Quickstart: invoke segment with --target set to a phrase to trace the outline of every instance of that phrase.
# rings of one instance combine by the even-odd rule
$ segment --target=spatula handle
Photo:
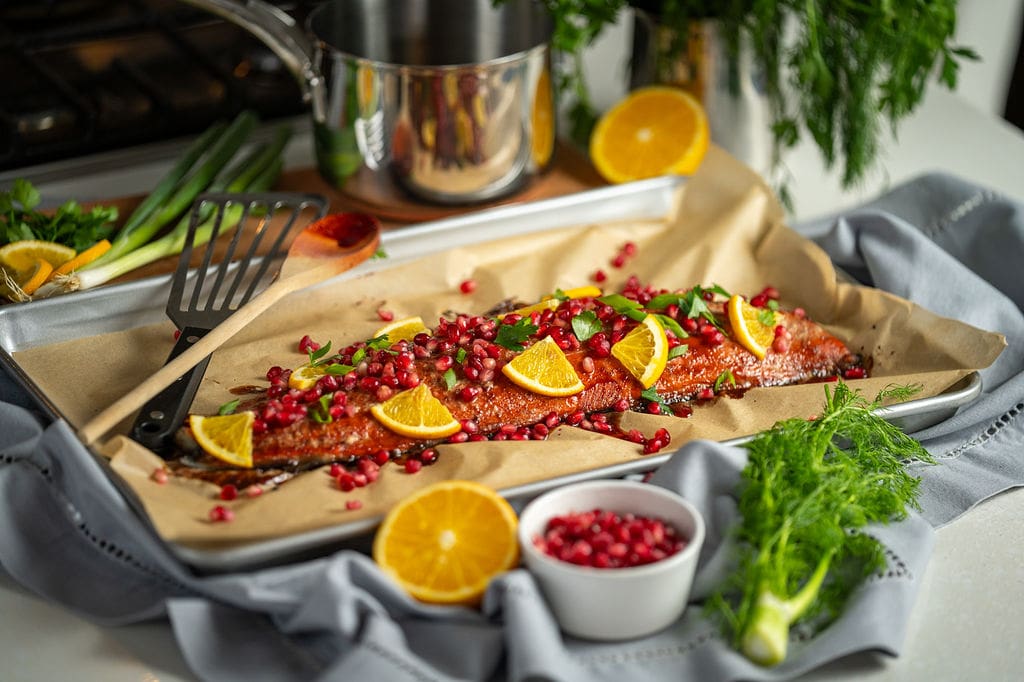
[[[181,426],[202,380],[211,356],[207,356],[194,367],[181,376],[142,407],[132,429],[132,437],[152,451],[162,454],[168,447],[176,430]],[[209,332],[205,328],[184,327],[166,362],[170,362],[190,348]]]

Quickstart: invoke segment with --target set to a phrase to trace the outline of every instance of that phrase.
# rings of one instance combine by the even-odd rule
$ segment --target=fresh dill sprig
[[[878,541],[856,530],[869,523],[886,523],[906,517],[909,507],[918,507],[918,481],[905,470],[906,461],[934,462],[922,445],[874,412],[885,400],[913,395],[915,387],[889,387],[870,402],[840,381],[832,391],[826,385],[824,412],[817,418],[783,420],[745,444],[750,456],[742,475],[739,509],[742,519],[736,534],[739,550],[739,567],[709,602],[709,608],[723,617],[736,645],[750,658],[767,666],[780,662],[785,656],[789,627],[794,622],[818,617],[818,627],[836,618],[856,586],[867,576],[884,566],[884,553]]]

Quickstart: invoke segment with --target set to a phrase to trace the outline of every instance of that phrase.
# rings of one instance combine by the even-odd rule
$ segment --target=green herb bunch
[[[909,460],[934,461],[919,443],[873,412],[886,398],[907,398],[915,389],[901,388],[883,391],[870,403],[840,381],[832,392],[826,387],[824,412],[814,420],[792,419],[780,422],[748,443],[749,459],[742,478],[739,507],[742,518],[738,531],[739,566],[708,605],[724,618],[737,646],[752,660],[769,666],[784,659],[790,624],[803,620],[822,626],[838,615],[851,593],[868,576],[885,565],[882,545],[870,535],[856,531],[869,523],[885,523],[905,517],[909,507],[917,507],[918,480],[908,474],[904,465]]]
[[[38,240],[60,243],[80,252],[111,234],[118,216],[117,207],[97,206],[86,212],[75,200],[66,202],[50,214],[35,210],[41,201],[40,193],[29,181],[18,178],[8,191],[0,191],[0,246],[20,240]]]
[[[841,161],[843,186],[851,186],[862,180],[877,158],[880,136],[885,122],[893,128],[921,102],[929,82],[934,78],[950,89],[955,89],[961,60],[978,58],[974,51],[953,44],[959,0],[635,0],[625,3],[620,0],[544,0],[556,23],[554,46],[575,57],[559,83],[576,96],[572,107],[573,139],[584,144],[595,115],[583,81],[580,52],[630,4],[653,14],[661,27],[675,31],[660,58],[672,59],[685,52],[691,21],[715,19],[734,58],[745,44],[762,70],[772,118],[774,162],[779,165],[784,150],[797,144],[804,130],[812,136],[829,168]]]

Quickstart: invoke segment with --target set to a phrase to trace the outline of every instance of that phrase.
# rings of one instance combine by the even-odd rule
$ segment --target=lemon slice
[[[415,387],[397,394],[386,401],[372,406],[371,412],[385,427],[403,436],[426,439],[445,438],[460,430],[461,426],[442,402],[433,396],[426,384],[422,383]]]
[[[516,385],[539,395],[558,397],[574,395],[586,388],[563,352],[551,337],[546,337],[525,350],[502,367],[502,372]]]
[[[402,340],[411,340],[419,333],[427,332],[428,330],[420,316],[413,316],[394,321],[380,328],[374,332],[374,337],[378,337],[387,335],[389,342],[393,344]]]
[[[292,371],[289,377],[288,383],[290,388],[301,390],[307,390],[314,387],[319,379],[326,375],[326,365],[315,365],[307,364],[299,367]]]
[[[253,468],[252,431],[255,413],[248,411],[220,416],[189,415],[189,424],[194,438],[201,448],[208,454],[229,464],[240,467]]]
[[[76,256],[75,251],[71,248],[58,243],[38,240],[19,240],[8,244],[0,248],[0,265],[14,271],[23,272],[35,268],[38,260],[46,261],[54,270]]]
[[[647,315],[643,321],[611,348],[611,353],[641,384],[645,389],[654,385],[665,369],[668,358],[668,341],[664,328],[654,315]]]
[[[706,154],[710,138],[708,121],[702,106],[693,96],[679,88],[663,86],[651,86],[635,90],[606,112],[597,123],[589,143],[590,158],[601,175],[610,182],[619,183],[668,174],[690,175],[694,173]]]
[[[748,304],[740,295],[736,294],[731,297],[727,305],[728,316],[734,333],[739,343],[746,348],[760,359],[764,359],[774,340],[774,328],[763,323],[760,319],[761,310]]]
[[[415,598],[430,603],[475,605],[480,602],[490,581],[499,574],[518,565],[519,551],[516,533],[518,521],[514,510],[507,501],[490,488],[472,481],[452,480],[429,485],[398,502],[386,515],[374,538],[372,553],[377,564]]]
[[[55,269],[52,276],[55,277],[69,274],[94,261],[107,252],[111,248],[111,244],[108,240],[104,239],[79,253],[69,260],[65,262]]]

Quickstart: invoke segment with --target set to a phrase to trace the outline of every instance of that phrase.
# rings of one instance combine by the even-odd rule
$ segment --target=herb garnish
[[[10,191],[0,191],[0,245],[22,240],[37,240],[61,243],[79,252],[110,236],[119,212],[116,207],[96,206],[86,213],[76,201],[68,201],[58,208],[52,216],[35,210],[41,201],[40,194],[29,181],[20,178],[15,180]]]
[[[331,423],[333,419],[330,413],[332,394],[328,394],[323,396],[317,401],[310,405],[309,413],[317,423],[326,424]]]
[[[653,386],[642,391],[640,396],[647,401],[657,403],[663,411],[667,411],[670,409],[668,404],[664,400],[657,392],[655,387]]]
[[[874,412],[887,398],[906,399],[920,387],[896,387],[880,392],[871,403],[840,381],[832,391],[826,384],[823,415],[813,420],[794,418],[783,421],[747,442],[748,462],[742,474],[739,503],[742,519],[737,531],[739,566],[712,598],[708,607],[722,616],[735,642],[749,658],[765,665],[774,665],[784,659],[790,624],[819,616],[814,627],[822,627],[836,617],[862,580],[885,565],[884,551],[878,540],[856,530],[869,523],[884,523],[906,517],[908,507],[918,508],[918,480],[908,473],[904,463],[912,461],[935,462],[922,445]]]
[[[331,341],[328,341],[325,345],[315,350],[308,351],[309,363],[312,366],[316,366],[326,361],[331,348]]]
[[[670,360],[674,358],[682,356],[688,354],[689,350],[689,346],[685,344],[681,344],[670,348],[668,352],[668,359]]]
[[[510,350],[518,352],[525,349],[525,342],[530,336],[538,331],[538,326],[531,323],[530,318],[522,318],[511,324],[505,324],[499,325],[496,338],[495,343]]]
[[[217,414],[222,416],[232,414],[235,412],[237,408],[240,403],[240,399],[236,398],[219,406]]]
[[[453,368],[449,368],[444,372],[443,377],[447,389],[450,390],[454,387],[457,381],[456,375]]]
[[[716,393],[727,383],[734,387],[736,386],[736,381],[731,371],[732,370],[724,370],[716,379],[713,386],[713,389]]]
[[[595,299],[613,308],[617,313],[622,314],[636,321],[642,321],[647,315],[640,303],[619,294],[610,294]]]
[[[574,333],[580,341],[586,341],[602,329],[602,324],[593,310],[586,310],[572,318],[571,323]]]

